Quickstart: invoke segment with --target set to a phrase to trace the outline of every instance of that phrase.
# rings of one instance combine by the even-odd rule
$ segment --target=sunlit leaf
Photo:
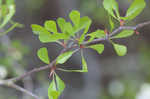
[[[97,45],[92,45],[88,47],[91,48],[95,50],[100,54],[104,51],[104,45],[102,44],[95,44]]]
[[[12,4],[8,6],[9,13],[8,11],[8,13],[4,18],[0,26],[0,28],[2,28],[8,23],[15,13],[15,5]]]
[[[105,8],[110,15],[117,19],[120,19],[120,16],[118,6],[118,2],[117,4],[116,0],[104,0],[103,3],[104,8]],[[115,12],[115,13],[114,14],[114,12]]]
[[[109,18],[110,30],[112,32],[115,26],[115,25],[113,21],[111,16],[109,16]]]
[[[51,63],[50,62],[50,58],[49,60],[47,48],[43,47],[44,48],[40,48],[37,53],[38,56],[40,60],[47,64]]]
[[[65,29],[66,31],[65,26],[66,22],[64,18],[58,18],[57,21],[57,23],[61,31],[64,33],[66,32]]]
[[[87,33],[92,22],[90,18],[86,16],[84,17],[82,17],[80,21],[80,29],[84,28],[84,30],[79,40],[79,44],[80,44],[84,41],[85,37],[86,32]]]
[[[76,11],[78,10],[74,10],[70,12],[72,13],[69,14],[69,16],[75,26],[78,26],[80,22],[80,12]]]
[[[44,27],[49,31],[55,33],[57,33],[57,29],[56,22],[52,20],[48,20],[50,21],[46,21],[44,24]]]

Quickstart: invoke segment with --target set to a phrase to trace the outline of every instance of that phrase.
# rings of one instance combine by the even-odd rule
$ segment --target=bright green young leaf
[[[65,26],[66,22],[64,18],[58,18],[57,21],[57,23],[61,31],[64,33],[66,32],[65,29],[66,31]]]
[[[68,70],[59,68],[59,70],[66,72],[88,72],[88,69],[87,64],[84,58],[82,53],[81,52],[82,62],[82,70]]]
[[[80,29],[84,28],[84,30],[79,40],[79,44],[80,44],[84,41],[86,33],[87,33],[92,22],[90,18],[86,16],[84,17],[82,17],[80,21]]]
[[[117,4],[116,0],[104,0],[103,3],[103,5],[106,10],[110,15],[119,20],[120,20],[120,16],[119,12],[118,3]],[[114,14],[114,12],[115,12],[115,13]]]
[[[100,29],[96,31],[88,34],[89,37],[90,35],[90,39],[88,40],[89,42],[96,38],[104,38],[105,36],[104,30],[100,30]]]
[[[50,21],[46,21],[44,24],[44,27],[49,31],[55,33],[57,33],[57,29],[56,22],[52,20],[48,20]]]
[[[47,64],[51,63],[50,62],[50,58],[49,60],[47,48],[43,47],[44,48],[40,48],[37,53],[38,56],[40,60]]]
[[[123,31],[116,35],[117,36],[111,37],[114,38],[125,38],[133,35],[134,33],[134,31],[132,30],[123,30]]]
[[[57,74],[55,74],[56,79],[53,79],[48,89],[48,93],[49,99],[58,99],[60,95],[63,91],[65,87],[65,85],[63,81],[61,80]],[[55,82],[56,80],[56,84]]]
[[[113,43],[113,46],[118,56],[122,56],[126,55],[127,51],[127,50],[126,46]]]
[[[36,24],[32,24],[31,26],[33,33],[38,35],[43,34],[50,34],[45,28],[41,26]]]
[[[58,98],[60,94],[59,90],[58,92],[57,90],[56,83],[55,85],[55,81],[54,78],[50,84],[50,85],[48,89],[48,95],[49,99],[58,99]]]
[[[69,16],[75,26],[78,26],[80,22],[80,12],[76,11],[78,10],[74,10],[70,12],[72,13],[69,14]]]
[[[109,16],[109,18],[110,30],[112,32],[115,26],[115,25],[113,21],[111,16]]]
[[[40,33],[39,38],[42,43],[55,42],[61,39],[67,40],[69,38],[68,35],[67,35],[64,33],[57,33],[51,34],[48,32],[42,34],[41,35]]]
[[[74,36],[72,24],[69,22],[67,22],[64,24],[65,28],[65,32],[68,32],[66,33],[72,36]]]
[[[95,50],[100,54],[104,51],[104,45],[102,44],[98,44],[96,45],[92,45],[88,47],[91,48]]]
[[[145,0],[134,0],[130,7],[128,9],[126,15],[123,19],[126,20],[132,20],[133,19],[142,12],[146,5]]]
[[[56,61],[56,64],[62,64],[66,62],[73,54],[75,52],[71,51],[67,51],[69,52],[66,52],[62,54],[59,56],[58,57]]]
[[[62,93],[65,87],[65,83],[61,80],[57,74],[55,74],[56,78],[57,87],[59,92]]]

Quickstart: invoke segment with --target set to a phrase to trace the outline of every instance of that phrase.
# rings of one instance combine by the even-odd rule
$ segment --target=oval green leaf
[[[76,11],[78,10],[74,10],[70,12],[69,16],[75,26],[78,26],[80,22],[80,12]]]
[[[126,55],[127,51],[127,50],[126,46],[113,43],[113,46],[118,56],[122,56]]]
[[[104,50],[104,45],[102,44],[98,44],[96,45],[92,45],[88,47],[91,48],[95,50],[100,54],[102,54],[102,53]]]
[[[66,52],[62,54],[59,56],[58,57],[56,61],[56,64],[62,64],[66,62],[72,55],[74,52],[73,51],[70,51]]]
[[[44,48],[41,48],[38,50],[37,55],[41,61],[45,62],[43,63],[49,64],[50,62],[50,58],[49,60],[47,48],[43,47]]]
[[[56,22],[52,20],[48,20],[50,21],[46,21],[44,24],[44,27],[49,31],[55,33],[57,33],[57,29]]]
[[[140,14],[145,7],[146,5],[145,0],[134,0],[130,7],[128,9],[126,15],[123,19],[126,20],[131,20],[135,18],[136,16]]]
[[[123,30],[123,31],[116,35],[117,36],[115,36],[111,38],[125,38],[133,35],[134,34],[134,30]]]

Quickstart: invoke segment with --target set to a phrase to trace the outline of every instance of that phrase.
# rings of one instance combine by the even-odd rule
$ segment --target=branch
[[[111,37],[117,34],[123,30],[136,30],[141,28],[147,25],[150,25],[150,21],[146,21],[148,22],[141,23],[135,26],[121,26],[116,29],[111,33],[107,36],[110,37]],[[96,39],[90,42],[87,42],[87,41],[82,44],[84,45],[88,45],[86,46],[91,45],[92,45],[100,43],[101,41],[108,40],[107,38],[99,38],[97,39]]]
[[[37,68],[35,68],[27,72],[20,76],[10,79],[13,83],[23,79],[28,76],[29,76],[34,73],[44,70],[45,70],[52,67],[54,65],[55,65],[57,57],[56,59],[52,61],[49,65],[47,65]],[[136,30],[150,24],[150,21],[149,21],[142,23],[135,26],[121,26],[116,29],[111,33],[108,35],[110,37],[117,34],[118,33],[123,30]],[[88,42],[86,41],[81,44],[84,45],[88,45],[86,46],[90,45],[97,44],[101,42],[102,41],[108,40],[105,38],[99,38],[94,40],[90,42]],[[73,46],[69,48],[63,49],[60,54],[61,54],[73,48],[77,48],[79,46],[76,45],[74,46]]]
[[[27,90],[15,84],[13,84],[15,83],[10,80],[0,80],[0,86],[5,86],[13,88],[19,91],[27,94],[31,96],[36,99],[40,99],[42,98],[38,98],[40,97]]]

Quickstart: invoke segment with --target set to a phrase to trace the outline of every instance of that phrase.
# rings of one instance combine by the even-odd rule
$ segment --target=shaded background
[[[86,56],[89,72],[87,73],[67,73],[58,71],[58,73],[63,80],[66,84],[66,88],[60,98],[61,99],[149,99],[146,97],[150,97],[150,61],[149,63],[150,55],[150,48],[149,44],[150,40],[150,26],[147,26],[139,30],[140,35],[135,35],[130,38],[115,40],[121,44],[125,44],[128,48],[128,52],[126,56],[120,57],[116,55],[114,49],[113,51],[112,45],[105,41],[105,50],[103,54],[99,55],[95,51],[91,50],[84,50],[84,56]],[[65,17],[65,19],[69,20],[68,15],[71,10],[75,9],[80,11],[82,16],[89,16],[93,21],[91,26],[90,31],[91,32],[97,29],[103,29],[108,26],[108,16],[102,5],[102,0],[16,0],[16,9],[17,11],[14,17],[14,20],[23,24],[24,24],[24,28],[17,28],[8,34],[9,39],[7,37],[3,37],[3,41],[2,46],[7,45],[6,40],[10,40],[14,46],[18,44],[17,48],[22,48],[19,52],[12,57],[14,58],[18,57],[18,53],[20,53],[22,58],[19,61],[19,66],[16,62],[9,65],[14,69],[15,73],[9,70],[11,68],[7,68],[8,78],[14,75],[18,75],[25,71],[32,70],[30,69],[44,65],[37,57],[36,54],[38,48],[45,46],[48,47],[49,53],[51,60],[55,58],[59,53],[61,47],[55,43],[50,43],[44,44],[40,43],[37,36],[33,35],[30,25],[33,24],[38,24],[43,25],[45,20],[55,20],[59,17]],[[48,77],[49,73],[49,69],[32,75],[32,77],[28,77],[24,84],[21,82],[17,83],[27,88],[40,96],[42,96],[47,99],[47,89],[49,85],[50,81]],[[33,99],[25,95],[24,94],[22,98],[22,93],[16,91],[5,87],[0,87],[0,99]],[[147,5],[143,12],[132,22],[129,24],[134,25],[142,22],[150,20],[150,12],[149,14],[150,6],[150,1],[146,0]],[[80,68],[81,64],[80,57],[79,53],[76,53],[64,66],[69,67]],[[120,12],[122,16],[125,15],[125,12],[133,0],[118,0],[119,2]],[[15,66],[17,66],[22,69],[16,70]],[[2,61],[1,59],[0,64],[4,65]],[[19,40],[20,45],[19,45],[16,40]],[[10,61],[6,61],[5,64],[8,63]],[[7,58],[8,59],[9,54]]]

